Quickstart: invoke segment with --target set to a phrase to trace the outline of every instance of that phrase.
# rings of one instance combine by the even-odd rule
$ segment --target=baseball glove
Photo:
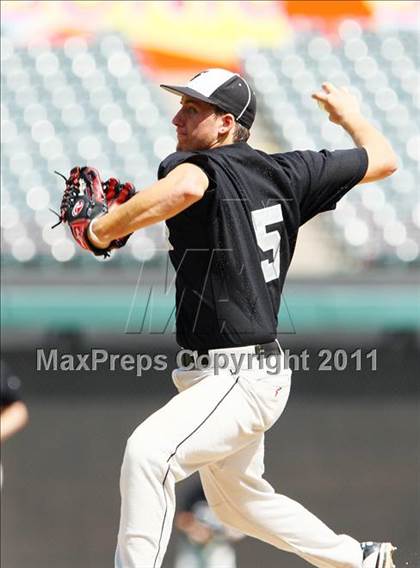
[[[121,247],[125,245],[130,235],[112,241],[106,249],[100,249],[94,246],[90,241],[87,234],[88,228],[92,220],[108,212],[110,208],[120,205],[129,199],[136,193],[134,186],[130,183],[121,184],[113,177],[103,183],[97,170],[90,167],[73,167],[68,178],[57,172],[66,182],[65,189],[60,208],[59,221],[54,227],[62,223],[67,223],[74,238],[80,247],[89,251],[98,256],[108,257],[112,249]]]
[[[109,210],[110,212],[115,207],[124,203],[133,197],[136,193],[135,187],[131,182],[121,183],[116,178],[109,178],[103,185],[103,187]],[[109,249],[120,248],[125,245],[132,233],[131,233],[123,237],[114,240],[109,244]]]

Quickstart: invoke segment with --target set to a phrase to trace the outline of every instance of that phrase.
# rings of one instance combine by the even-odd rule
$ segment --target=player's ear
[[[220,122],[219,128],[219,132],[221,135],[225,135],[234,127],[235,121],[235,120],[232,114],[228,113],[220,116],[221,121]]]

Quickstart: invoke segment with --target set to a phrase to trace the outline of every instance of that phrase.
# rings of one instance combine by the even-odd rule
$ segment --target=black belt
[[[254,352],[257,356],[257,360],[260,360],[275,354],[280,354],[281,352],[279,346],[279,344],[275,341],[267,343],[254,345]],[[197,355],[195,356],[189,353],[182,353],[181,358],[181,363],[183,367],[188,367],[191,365],[196,363],[196,357],[207,356],[209,357],[209,350],[196,350],[193,352]],[[220,348],[220,351],[225,351],[228,355],[229,351],[229,348]],[[241,346],[232,346],[232,350],[233,349]],[[211,350],[218,352],[218,349]],[[247,346],[243,346],[244,348]]]

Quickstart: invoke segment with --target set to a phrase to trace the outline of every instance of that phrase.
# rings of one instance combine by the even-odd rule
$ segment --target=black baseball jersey
[[[166,222],[169,231],[170,257],[176,271],[176,310],[177,340],[181,347],[203,351],[209,349],[271,342],[276,336],[281,293],[286,274],[292,259],[299,227],[318,213],[335,208],[337,201],[364,177],[369,162],[364,148],[332,151],[298,151],[268,155],[243,142],[195,152],[176,152],[165,159],[159,166],[158,179],[166,176],[174,167],[184,162],[192,163],[203,169],[209,180],[209,186],[202,199]]]

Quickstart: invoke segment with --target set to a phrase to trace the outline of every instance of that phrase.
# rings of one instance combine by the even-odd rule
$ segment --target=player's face
[[[216,115],[213,106],[205,102],[188,97],[182,97],[181,102],[181,108],[173,118],[172,122],[176,128],[177,137],[178,141],[177,146],[177,151],[191,151],[208,149],[218,145],[219,139],[220,116]]]

